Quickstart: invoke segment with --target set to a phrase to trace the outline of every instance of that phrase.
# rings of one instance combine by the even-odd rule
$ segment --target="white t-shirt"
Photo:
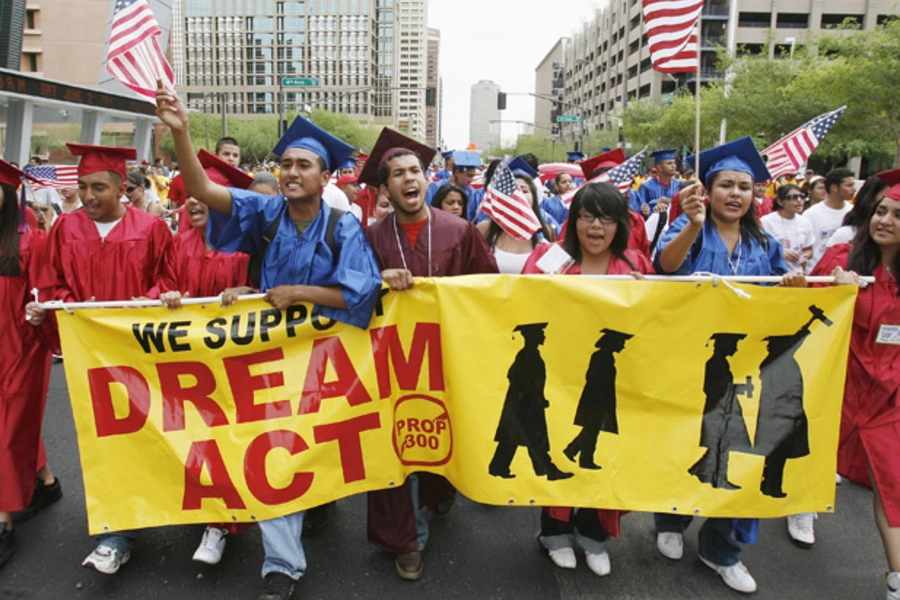
[[[857,228],[853,226],[841,226],[829,239],[827,243],[827,249],[838,244],[844,244],[851,243],[855,237],[857,232]]]
[[[813,248],[813,255],[807,264],[807,272],[811,272],[826,250],[828,240],[842,225],[844,215],[852,209],[852,205],[844,201],[843,208],[837,209],[830,208],[825,202],[820,202],[807,210],[803,214],[812,224],[815,241]]]
[[[324,188],[322,196],[325,201],[330,207],[339,209],[345,212],[350,211],[350,204],[346,195],[342,190],[331,183],[330,183]]]
[[[784,218],[775,211],[762,217],[761,222],[764,230],[775,238],[782,246],[785,251],[792,251],[800,254],[804,248],[808,248],[814,245],[815,239],[813,232],[813,227],[809,220],[802,215],[796,215],[791,219]],[[801,273],[805,270],[804,265],[805,259],[801,256],[801,262],[790,262],[786,260],[790,273]]]
[[[102,240],[104,240],[116,225],[120,223],[122,219],[121,218],[116,221],[105,223],[94,221],[94,223]]]

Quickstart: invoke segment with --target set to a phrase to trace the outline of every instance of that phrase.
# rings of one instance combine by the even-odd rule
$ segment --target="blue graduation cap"
[[[568,151],[567,153],[568,161],[573,162],[577,162],[582,160],[586,157],[585,154],[579,151]]]
[[[355,169],[356,165],[356,158],[348,158],[339,164],[339,169]]]
[[[480,153],[472,151],[452,151],[452,157],[454,160],[454,169],[468,169],[477,168],[483,165]]]
[[[698,175],[703,184],[708,186],[710,176],[720,171],[729,170],[750,174],[755,182],[767,181],[771,176],[761,156],[749,136],[747,136],[699,153],[700,167]],[[695,164],[695,156],[690,156],[686,161],[691,165]]]
[[[449,151],[442,152],[442,158],[446,160],[452,158],[454,151],[451,150]]]
[[[302,116],[297,116],[273,150],[273,154],[280,156],[287,150],[291,148],[302,148],[310,151],[324,159],[328,171],[332,171],[349,157],[355,148],[317,126]]]
[[[662,161],[667,160],[675,160],[675,155],[678,150],[676,147],[671,149],[663,149],[657,150],[651,153],[654,158],[654,164],[657,164]]]
[[[517,157],[509,162],[508,166],[513,173],[521,174],[533,179],[538,177],[539,173],[532,168],[522,157]]]

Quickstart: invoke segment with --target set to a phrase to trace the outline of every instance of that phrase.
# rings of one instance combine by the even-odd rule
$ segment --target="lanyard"
[[[428,277],[432,277],[432,226],[430,209],[429,208],[427,213],[428,223]],[[404,269],[410,271],[399,236],[396,213],[395,210],[393,217],[393,225],[397,246],[400,254]]]

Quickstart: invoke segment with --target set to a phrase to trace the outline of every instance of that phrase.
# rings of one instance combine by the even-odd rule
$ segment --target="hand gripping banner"
[[[162,308],[81,309],[58,314],[83,470],[91,533],[174,524],[264,520],[361,492],[401,485],[409,472],[426,471],[444,475],[466,496],[483,503],[517,506],[574,506],[734,517],[775,517],[806,511],[834,511],[836,452],[850,332],[856,292],[855,286],[807,289],[701,283],[594,280],[588,277],[473,276],[417,280],[414,290],[396,293],[385,290],[368,331],[320,318],[307,304],[280,311],[260,300],[247,300],[225,309],[213,301],[172,311]]]

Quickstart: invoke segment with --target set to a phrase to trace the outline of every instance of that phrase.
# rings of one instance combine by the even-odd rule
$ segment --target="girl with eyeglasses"
[[[813,246],[815,240],[812,225],[801,213],[804,201],[804,195],[798,186],[793,184],[787,184],[778,189],[775,201],[775,211],[760,218],[763,229],[778,241],[783,248],[785,261],[791,273],[803,273],[808,259],[812,256]]]
[[[541,244],[531,253],[522,271],[523,275],[544,273],[546,266],[539,261],[554,248],[561,248],[571,259],[555,272],[572,275],[591,274],[595,275],[652,274],[654,269],[645,255],[627,247],[631,229],[628,202],[615,186],[607,183],[593,183],[583,187],[575,194],[569,210],[570,220],[564,239],[554,244]],[[618,536],[620,511],[612,510],[562,507],[542,508],[539,541],[547,550],[552,561],[560,568],[576,568],[575,541],[584,549],[587,566],[598,576],[608,575],[612,569],[606,545],[610,535]],[[615,414],[615,390],[592,384],[596,372],[590,368],[586,376],[586,386],[578,405],[575,423],[599,436],[601,432],[618,433],[618,424]],[[574,463],[583,469],[600,469],[603,457],[588,455],[575,438],[564,451],[565,456]],[[605,337],[598,341],[598,349],[611,353],[621,350],[625,338],[619,333],[619,346]],[[596,394],[597,389],[603,389],[606,393]],[[607,364],[612,360],[611,355],[604,360]],[[600,372],[608,374],[609,370],[600,368]]]

